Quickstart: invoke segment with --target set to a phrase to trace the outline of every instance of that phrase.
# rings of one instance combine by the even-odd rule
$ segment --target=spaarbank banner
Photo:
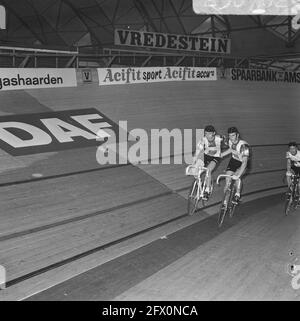
[[[39,113],[19,115],[0,116],[0,148],[13,156],[26,155],[40,153],[57,151],[92,146],[98,146],[111,136],[112,131],[118,135],[118,125],[94,108],[88,108],[90,109],[70,110],[55,112]]]
[[[137,68],[132,67],[128,68],[98,68],[99,85],[137,84],[140,83],[168,82],[173,81],[200,81],[217,80],[217,72],[216,68],[186,67],[151,67]]]
[[[119,45],[151,48],[158,49],[177,50],[215,53],[230,54],[230,47],[231,43],[230,39],[225,38],[221,38],[203,37],[191,35],[181,35],[160,33],[139,31],[137,30],[129,30],[115,29],[115,34],[114,41],[115,45]]]
[[[41,88],[73,87],[77,86],[76,71],[75,69],[63,68],[0,68],[0,90],[34,89]]]
[[[280,71],[276,70],[258,69],[249,69],[235,68],[231,68],[230,71],[230,79],[240,81],[258,81],[275,82],[296,83],[300,83],[300,72],[292,71]]]

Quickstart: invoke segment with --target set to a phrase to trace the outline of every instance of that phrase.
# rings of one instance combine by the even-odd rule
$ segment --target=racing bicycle
[[[224,219],[227,213],[228,213],[231,219],[233,215],[237,204],[233,202],[233,199],[236,192],[236,185],[234,180],[231,175],[229,175],[223,174],[218,176],[217,181],[218,186],[219,184],[219,180],[222,178],[226,178],[226,177],[230,178],[230,183],[228,187],[225,191],[224,194],[219,213],[218,218],[218,226],[221,227],[224,221]],[[237,180],[239,185],[241,183],[241,179],[239,177]]]
[[[192,175],[196,178],[195,179],[189,191],[188,200],[188,213],[189,215],[193,215],[198,209],[198,205],[202,203],[202,206],[205,206],[205,204],[208,200],[209,199],[204,199],[204,195],[208,182],[209,177],[208,174],[208,170],[206,167],[200,166],[202,167],[197,167],[193,165],[191,165],[186,168],[186,175]],[[213,184],[211,183],[210,193],[209,194],[211,195],[213,188]]]
[[[300,176],[292,174],[291,177],[291,184],[286,195],[285,208],[285,215],[288,215],[289,213],[292,209],[296,209],[300,204],[300,198],[299,200],[300,195],[299,194],[299,182]]]

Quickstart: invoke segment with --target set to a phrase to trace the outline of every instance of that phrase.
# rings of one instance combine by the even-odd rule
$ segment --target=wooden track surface
[[[27,299],[31,301],[50,300],[64,301],[69,300],[137,300],[150,301],[219,300],[299,300],[299,292],[291,287],[292,276],[289,272],[289,266],[299,258],[299,215],[295,212],[287,218],[282,213],[282,195],[278,194],[241,205],[232,219],[227,219],[226,224],[220,229],[215,229],[215,218],[211,217],[169,234],[164,238],[159,238],[145,246],[107,262],[69,280]]]
[[[300,297],[299,291],[292,288],[291,282],[292,278],[287,272],[287,268],[300,254],[299,241],[299,230],[300,216],[295,214],[287,218],[282,215],[282,203],[273,205],[269,204],[268,209],[261,210],[257,208],[256,212],[246,218],[214,238],[184,255],[179,259],[158,271],[121,294],[114,297],[114,300],[140,300],[144,301],[163,300],[249,300],[255,301],[276,300],[290,300],[299,301]],[[164,241],[179,244],[180,240],[175,243],[172,235],[169,240]],[[182,240],[184,235],[177,237]]]
[[[88,148],[18,157],[12,157],[1,150],[0,159],[0,197],[2,210],[0,214],[0,264],[7,266],[9,281],[88,250],[183,215],[187,212],[185,198],[191,178],[184,176],[184,165],[145,165],[137,167],[128,166],[113,168],[104,168],[97,164],[95,156],[96,148]],[[212,82],[169,83],[161,84],[99,87],[95,84],[81,86],[76,89],[68,88],[63,89],[33,90],[25,92],[0,92],[0,111],[2,115],[77,109],[94,107],[115,121],[128,120],[128,128],[144,128],[149,132],[151,128],[202,128],[209,123],[214,124],[220,133],[225,133],[228,126],[238,126],[244,137],[251,145],[268,144],[285,144],[291,140],[296,140],[300,133],[299,123],[300,115],[297,106],[300,100],[298,87],[294,85],[263,83],[239,83],[227,81]],[[246,180],[245,192],[282,185],[285,147],[281,146],[254,147],[252,168],[253,172],[275,170],[279,171],[250,176]],[[31,182],[33,173],[43,174],[43,180]],[[211,202],[219,201],[221,187]],[[226,159],[220,167],[220,172],[228,161]],[[102,215],[94,214],[102,211],[106,212]]]

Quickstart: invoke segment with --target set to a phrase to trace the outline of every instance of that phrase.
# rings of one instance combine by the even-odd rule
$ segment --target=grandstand
[[[6,269],[5,285],[0,292],[0,301],[15,300],[125,300],[299,300],[299,293],[291,287],[291,276],[284,270],[300,257],[299,216],[297,210],[289,216],[284,215],[284,203],[287,142],[299,140],[299,104],[300,31],[293,30],[291,16],[261,16],[199,15],[193,12],[192,1],[180,0],[0,0],[0,4],[6,8],[6,29],[0,30],[0,245],[0,265]],[[216,222],[224,187],[217,185],[208,203],[193,216],[187,215],[187,198],[193,179],[185,175],[186,162],[179,164],[173,160],[183,152],[178,146],[171,146],[167,155],[161,153],[154,159],[150,152],[140,163],[127,160],[117,164],[99,164],[97,154],[100,143],[96,138],[99,128],[119,128],[120,121],[127,121],[126,142],[131,148],[138,140],[136,129],[143,130],[149,137],[153,129],[200,130],[212,123],[220,134],[225,134],[229,126],[237,126],[251,147],[251,170],[244,180],[243,201],[236,215],[219,230]],[[212,72],[211,80],[148,81],[115,83],[133,69],[152,72],[158,76],[169,68],[184,73],[192,68]],[[145,45],[137,46],[116,40],[116,30],[123,30],[127,38],[131,30],[134,38],[143,37]],[[111,83],[105,83],[102,74],[110,70],[115,75]],[[217,41],[212,39],[219,39],[228,46],[224,52],[217,52]],[[214,177],[226,170],[227,158],[217,168]],[[121,142],[117,141],[119,162],[124,156],[120,151]],[[193,134],[192,145],[195,151],[196,138]],[[169,157],[171,162],[164,165],[164,159]],[[144,144],[151,151],[151,141]],[[217,281],[211,275],[220,275]]]

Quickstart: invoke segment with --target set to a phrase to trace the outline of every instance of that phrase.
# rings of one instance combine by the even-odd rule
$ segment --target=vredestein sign
[[[144,47],[158,49],[204,52],[211,53],[229,54],[231,50],[231,40],[226,38],[203,37],[191,35],[181,35],[158,33],[152,32],[148,32],[133,30],[129,30],[115,29],[115,34],[114,41],[115,45],[127,46]]]

